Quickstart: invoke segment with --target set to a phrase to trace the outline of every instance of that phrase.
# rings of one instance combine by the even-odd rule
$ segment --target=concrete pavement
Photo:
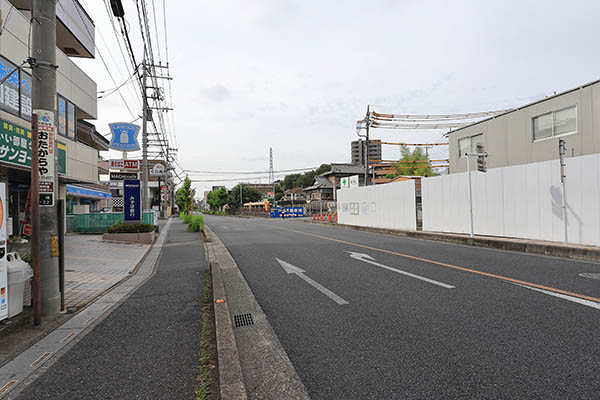
[[[80,308],[118,282],[129,275],[135,268],[149,249],[150,245],[109,242],[102,241],[102,235],[67,235],[65,242],[65,308],[71,307]]]
[[[206,222],[222,240],[233,257],[311,397],[317,399],[472,398],[596,398],[600,385],[596,378],[600,372],[600,347],[596,337],[600,308],[600,281],[588,277],[600,273],[599,264],[342,229],[278,220],[243,219],[206,216]],[[304,275],[350,303],[341,306],[296,274],[288,274],[277,260],[282,260],[304,271]],[[441,286],[413,276],[420,276],[449,286]]]

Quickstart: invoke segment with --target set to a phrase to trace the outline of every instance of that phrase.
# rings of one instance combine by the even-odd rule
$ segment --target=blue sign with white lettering
[[[111,123],[109,126],[113,136],[109,146],[112,149],[123,151],[135,151],[140,149],[137,139],[140,127],[134,124],[128,123]]]
[[[141,203],[140,180],[124,180],[124,208],[123,206],[124,214],[124,221],[141,221]]]

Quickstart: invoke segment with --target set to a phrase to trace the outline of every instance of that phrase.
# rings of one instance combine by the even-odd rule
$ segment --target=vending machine
[[[7,251],[7,220],[6,187],[6,183],[0,183],[0,321],[8,318],[8,280],[7,261],[6,257]]]

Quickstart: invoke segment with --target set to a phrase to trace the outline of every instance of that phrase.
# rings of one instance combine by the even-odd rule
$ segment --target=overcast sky
[[[173,88],[174,117],[179,161],[186,169],[217,171],[268,171],[269,147],[273,148],[275,170],[310,167],[328,162],[350,162],[350,142],[356,139],[355,122],[364,116],[368,104],[381,113],[459,113],[511,108],[600,78],[600,48],[598,44],[600,2],[596,0],[549,1],[299,1],[277,0],[249,1],[199,1],[167,0],[166,4],[169,54]],[[78,60],[78,64],[98,83],[98,91],[114,87],[98,54],[102,55],[119,85],[131,74],[131,66],[123,63],[103,0],[86,0],[82,2],[96,24],[96,60]],[[97,130],[108,134],[108,122],[132,120],[118,93],[98,102]],[[372,130],[372,137],[395,141],[438,141],[444,132]],[[123,0],[133,40],[139,44],[139,28],[134,0]],[[150,11],[155,2],[161,54],[165,60],[162,0],[146,0]],[[135,98],[132,86],[120,90],[134,113],[140,115],[140,100]],[[235,179],[241,175],[189,174],[194,180]],[[200,194],[214,185],[234,186],[237,182],[194,182]],[[384,147],[384,158],[398,158],[398,147]],[[266,181],[266,174],[249,175],[251,182]],[[434,150],[431,155],[447,158],[447,149]],[[137,59],[142,59],[141,47],[137,47]]]

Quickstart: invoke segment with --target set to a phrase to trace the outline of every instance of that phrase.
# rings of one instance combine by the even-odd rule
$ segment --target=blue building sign
[[[140,147],[137,138],[140,128],[139,126],[129,123],[111,123],[109,125],[112,135],[112,139],[109,146],[112,149],[122,151],[135,151],[140,149]]]
[[[124,180],[124,205],[123,209],[124,211],[124,221],[141,221],[141,203],[140,180]]]

